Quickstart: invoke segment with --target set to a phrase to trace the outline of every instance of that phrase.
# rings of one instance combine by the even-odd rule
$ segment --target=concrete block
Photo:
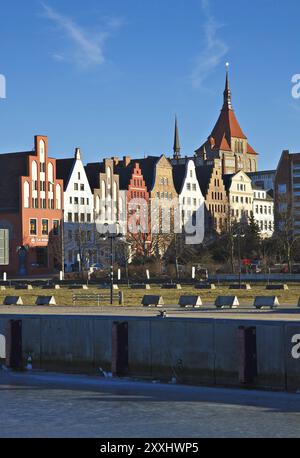
[[[229,287],[229,289],[234,290],[251,290],[251,285],[249,284],[240,284],[242,285],[236,284],[231,284]]]
[[[5,305],[23,305],[23,301],[21,297],[19,296],[6,296],[3,303]]]
[[[275,308],[280,305],[278,298],[275,296],[256,296],[254,302],[254,307],[258,309],[261,309],[266,307]]]
[[[238,298],[235,296],[218,296],[215,302],[215,306],[218,308],[238,308],[239,304]]]
[[[269,290],[289,290],[289,288],[287,284],[270,284],[266,286],[266,289]]]
[[[204,283],[200,283],[195,285],[195,289],[206,290],[214,290],[216,289],[216,285],[214,284]]]
[[[183,287],[179,284],[175,284],[172,283],[168,284],[164,284],[160,287],[163,289],[174,289],[181,290],[182,288]]]
[[[36,300],[36,305],[56,305],[56,301],[54,296],[38,296]]]
[[[144,295],[141,303],[144,307],[148,307],[153,306],[160,307],[164,305],[164,301],[162,296],[154,295]]]
[[[131,289],[142,290],[150,290],[151,288],[152,287],[148,284],[133,284],[129,287],[131,287]]]
[[[200,296],[196,296],[184,295],[186,296],[181,296],[179,300],[179,306],[184,308],[185,307],[193,307],[198,308],[202,305],[202,301]]]

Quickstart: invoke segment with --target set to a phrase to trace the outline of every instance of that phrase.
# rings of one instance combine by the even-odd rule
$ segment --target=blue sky
[[[230,76],[234,110],[251,145],[260,153],[259,169],[275,167],[282,150],[300,151],[300,101],[291,97],[291,77],[300,71],[300,33],[299,28],[300,0],[227,0],[55,0],[1,0],[0,73],[5,75],[7,82],[7,98],[0,101],[0,152],[32,149],[34,134],[49,135],[50,154],[57,157],[70,156],[76,146],[81,146],[85,161],[96,161],[106,156],[131,154],[134,158],[148,154],[172,154],[174,117],[178,114],[182,153],[189,156],[209,136],[221,108],[225,74],[225,62],[230,61]]]

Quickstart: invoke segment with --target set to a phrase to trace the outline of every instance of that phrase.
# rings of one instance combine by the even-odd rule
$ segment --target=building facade
[[[229,212],[230,222],[239,222],[243,220],[247,221],[251,214],[253,210],[253,201],[254,195],[251,180],[243,171],[239,171],[239,172],[233,175],[227,175],[223,176],[223,178],[228,196]]]
[[[252,184],[254,197],[253,198],[253,214],[255,221],[258,225],[260,229],[260,234],[262,238],[269,238],[273,236],[274,230],[274,200],[265,190]]]
[[[173,177],[174,183],[179,200],[179,203],[182,220],[182,224],[185,230],[186,236],[186,242],[190,244],[198,244],[202,243],[205,235],[205,200],[198,182],[195,165],[193,160],[189,160],[185,165],[173,165]]]
[[[229,84],[229,77],[227,71],[223,105],[219,118],[215,126],[207,140],[202,146],[195,151],[196,157],[200,158],[203,164],[208,164],[212,161],[217,158],[221,160],[223,174],[234,174],[241,170],[248,172],[253,172],[257,171],[258,165],[258,155],[248,142],[248,140],[241,128],[238,122],[232,107],[231,92]]]
[[[282,154],[278,165],[275,177],[275,187],[274,191],[275,203],[275,227],[276,229],[288,232],[292,232],[296,235],[300,235],[300,153],[291,153],[286,149]]]
[[[227,227],[228,219],[228,198],[222,176],[222,167],[220,159],[213,160],[213,165],[196,166],[196,171],[197,177],[202,194],[205,199],[206,208],[205,217],[205,222],[206,232],[216,231],[218,234]]]
[[[48,138],[44,136],[35,136],[34,151],[4,154],[0,154],[0,229],[9,229],[10,245],[9,257],[10,261],[9,266],[0,269],[11,275],[43,275],[59,271],[62,266],[61,225],[63,212],[63,181],[56,178],[56,160],[48,157]]]
[[[81,151],[77,147],[74,158],[57,160],[57,177],[63,180],[64,186],[64,252],[64,264],[66,272],[87,268],[91,265],[98,262],[98,252],[95,246],[94,202],[94,197],[89,184],[81,157]]]

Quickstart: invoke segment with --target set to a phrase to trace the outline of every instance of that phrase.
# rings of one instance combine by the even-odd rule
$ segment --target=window
[[[91,215],[89,212],[87,215],[87,222],[91,222]]]
[[[30,204],[30,186],[28,182],[26,181],[24,184],[24,208],[29,208]]]
[[[86,204],[89,205],[89,198],[86,199]]]
[[[84,197],[83,199],[82,197],[80,201],[82,206],[83,204],[84,206],[85,201]]]
[[[59,220],[53,220],[53,228],[52,232],[54,236],[58,236],[59,234]]]
[[[32,198],[32,207],[34,208],[38,208],[38,199],[36,198]]]
[[[70,211],[68,214],[68,222],[72,222],[72,214]]]
[[[74,200],[74,204],[78,205],[79,202],[78,197],[75,197]]]
[[[56,185],[56,209],[61,210],[61,187],[60,185]]]
[[[187,183],[187,190],[190,191],[191,189],[191,184],[189,183]]]
[[[80,222],[84,223],[83,222],[85,221],[85,217],[84,213],[81,213],[80,216]]]
[[[76,213],[74,215],[74,220],[75,222],[79,222],[79,215],[80,214]]]
[[[279,184],[278,187],[278,192],[281,194],[285,194],[287,189],[286,184]]]
[[[192,186],[192,190],[195,191],[196,191],[197,187],[196,189],[196,186],[195,182]]]
[[[79,171],[78,173],[78,180],[82,179],[81,178],[81,175]]]
[[[37,235],[37,220],[35,219],[30,219],[30,235]]]
[[[80,184],[80,190],[83,191],[84,191],[85,188],[84,184]]]
[[[48,235],[49,231],[49,224],[47,219],[42,219],[42,235]]]
[[[78,191],[78,183],[74,183],[74,190],[77,191]]]

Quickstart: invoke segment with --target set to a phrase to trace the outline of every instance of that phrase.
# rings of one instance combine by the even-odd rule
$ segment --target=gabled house
[[[205,165],[196,167],[196,171],[197,177],[202,194],[205,199],[206,210],[205,215],[205,226],[207,232],[215,231],[219,233],[227,227],[228,219],[228,200],[226,191],[222,176],[222,167],[220,159],[214,160],[212,165]]]
[[[224,175],[223,178],[228,197],[229,211],[230,222],[234,221],[238,222],[242,220],[248,220],[248,219],[253,211],[253,201],[254,195],[251,180],[247,174],[242,171],[240,171],[233,175]]]
[[[0,228],[9,230],[9,265],[0,267],[1,272],[5,271],[10,275],[24,276],[29,275],[46,275],[60,270],[62,262],[61,255],[61,226],[63,206],[63,181],[56,177],[56,159],[50,158],[48,154],[48,138],[44,136],[35,136],[34,147],[33,151],[14,153],[0,154]]]
[[[186,234],[186,242],[190,244],[198,244],[203,242],[205,231],[205,200],[201,191],[197,177],[195,164],[193,160],[189,160],[186,164],[181,164],[173,165],[173,178],[176,191],[178,195],[183,227],[184,227]],[[193,234],[196,229],[195,235]]]
[[[89,184],[81,157],[80,149],[76,148],[75,154],[74,158],[62,159],[57,160],[57,175],[64,183],[64,259],[65,271],[81,270],[82,267],[87,268],[91,265],[98,262],[97,250],[95,246],[94,204],[93,194]]]

